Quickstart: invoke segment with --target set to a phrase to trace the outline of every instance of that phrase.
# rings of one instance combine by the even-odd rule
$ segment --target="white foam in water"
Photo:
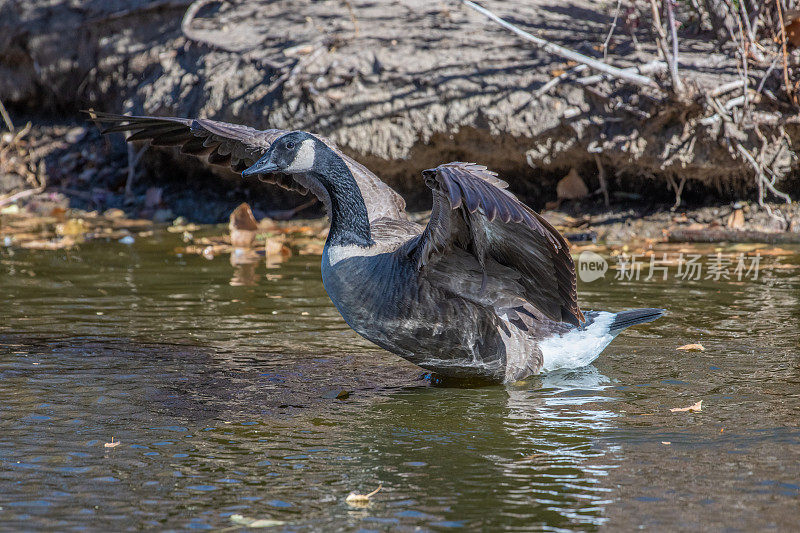
[[[543,356],[543,364],[542,371],[550,371],[563,368],[569,369],[587,366],[594,361],[611,341],[615,337],[608,331],[614,319],[615,313],[601,312],[596,317],[592,324],[584,329],[575,329],[563,335],[551,337],[540,342],[539,347]]]

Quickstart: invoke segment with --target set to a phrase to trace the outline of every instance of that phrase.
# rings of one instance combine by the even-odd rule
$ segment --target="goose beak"
[[[242,177],[248,177],[253,175],[262,174],[266,174],[274,172],[278,170],[278,166],[273,163],[268,162],[258,161],[250,167],[241,172]]]

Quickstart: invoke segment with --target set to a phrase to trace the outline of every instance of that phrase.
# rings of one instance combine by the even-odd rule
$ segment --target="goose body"
[[[566,241],[550,224],[506,190],[506,183],[482,166],[468,163],[449,163],[423,172],[424,181],[432,189],[433,205],[430,222],[424,227],[407,219],[402,198],[363,166],[343,154],[329,140],[304,132],[264,130],[200,119],[137,117],[94,113],[95,120],[112,124],[105,131],[133,131],[128,140],[148,140],[157,145],[180,145],[185,153],[207,156],[212,163],[229,165],[244,176],[254,175],[283,187],[316,194],[326,206],[331,226],[322,257],[321,272],[325,290],[348,325],[362,337],[420,366],[446,376],[473,377],[509,383],[543,371],[584,366],[592,362],[622,329],[661,317],[662,309],[635,309],[618,313],[582,311],[577,304],[575,268]]]

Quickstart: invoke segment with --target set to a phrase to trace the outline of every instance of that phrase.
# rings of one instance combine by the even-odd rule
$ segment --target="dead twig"
[[[790,101],[795,104],[799,103],[794,93],[792,85],[790,81],[788,69],[788,61],[787,40],[781,4],[781,0],[775,0],[778,15],[780,32],[781,45],[781,49],[783,60],[783,70],[785,89]]]
[[[757,85],[756,93],[761,93],[769,77],[775,68],[777,63],[780,59],[780,56],[776,56],[765,73],[760,81],[758,87]]]
[[[578,65],[565,71],[547,82],[534,92],[533,99],[538,99],[564,80],[582,72],[589,68],[585,65]]]
[[[14,125],[2,101],[0,99],[0,113],[6,125],[11,133],[14,133],[15,129]]]
[[[44,189],[36,187],[38,188],[28,189],[15,193],[9,195],[4,197],[0,197],[0,207],[13,203],[19,200],[39,193]]]
[[[740,79],[719,86],[711,91],[710,91],[709,95],[712,97],[717,97],[732,91],[740,88],[744,86],[745,81]]]
[[[602,46],[603,52],[603,59],[606,60],[607,58],[608,46],[615,30],[617,23],[619,15],[621,11],[622,0],[617,0],[615,12],[610,29]]]
[[[602,192],[604,199],[605,207],[610,207],[610,203],[608,190],[605,178],[605,169],[600,159],[599,155],[594,154],[596,164],[598,171],[599,190],[595,192]]]
[[[624,80],[637,85],[647,87],[659,88],[658,84],[651,78],[615,67],[553,43],[529,33],[506,21],[490,11],[468,0],[461,0],[463,4],[483,15],[526,40],[534,43],[547,52],[588,66],[593,69],[615,78]]]
[[[748,2],[741,0],[738,2],[742,21],[747,37],[747,48],[746,52],[753,57],[756,61],[761,62],[765,61],[765,57],[761,52],[754,44],[757,43],[757,38],[747,10],[746,3]]]
[[[679,76],[678,69],[679,60],[678,49],[678,40],[674,12],[673,0],[665,0],[665,3],[670,31],[670,35],[672,42],[672,52],[671,75],[675,91],[681,95],[684,91],[684,86]]]
[[[354,27],[354,36],[357,37],[359,36],[359,25],[358,20],[356,16],[355,11],[350,1],[351,0],[343,0],[349,12],[350,17]]]
[[[675,203],[671,209],[671,211],[675,211],[681,205],[682,201],[682,192],[684,188],[686,182],[686,178],[682,177],[679,184],[676,183],[674,178],[671,173],[666,173],[667,179],[671,187],[675,194]]]
[[[630,67],[623,69],[623,71],[644,74],[650,74],[664,71],[667,67],[666,63],[660,60],[654,60],[636,67]],[[594,84],[609,78],[609,76],[605,74],[598,74],[596,75],[582,77],[575,81],[582,85],[589,85]]]
[[[683,85],[678,74],[678,44],[674,18],[674,14],[672,10],[671,0],[665,0],[665,2],[672,39],[673,50],[670,54],[667,43],[667,36],[661,21],[658,0],[650,0],[653,21],[652,25],[656,35],[656,41],[663,56],[669,67],[670,78],[672,83],[673,92],[680,94],[683,92]]]
[[[770,215],[773,216],[771,209],[765,204],[764,200],[765,196],[764,191],[764,186],[776,196],[784,200],[787,204],[791,204],[791,199],[787,194],[777,190],[772,183],[766,176],[762,167],[749,151],[746,150],[742,144],[737,142],[735,145],[740,154],[749,162],[755,171],[758,190],[759,192],[758,202],[761,207],[765,208]]]

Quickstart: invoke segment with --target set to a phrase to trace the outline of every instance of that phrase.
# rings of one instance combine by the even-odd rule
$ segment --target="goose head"
[[[286,134],[274,141],[266,153],[254,164],[242,172],[243,177],[259,174],[264,174],[276,172],[287,174],[303,174],[314,172],[322,163],[327,147],[312,135],[301,131],[295,131]]]

